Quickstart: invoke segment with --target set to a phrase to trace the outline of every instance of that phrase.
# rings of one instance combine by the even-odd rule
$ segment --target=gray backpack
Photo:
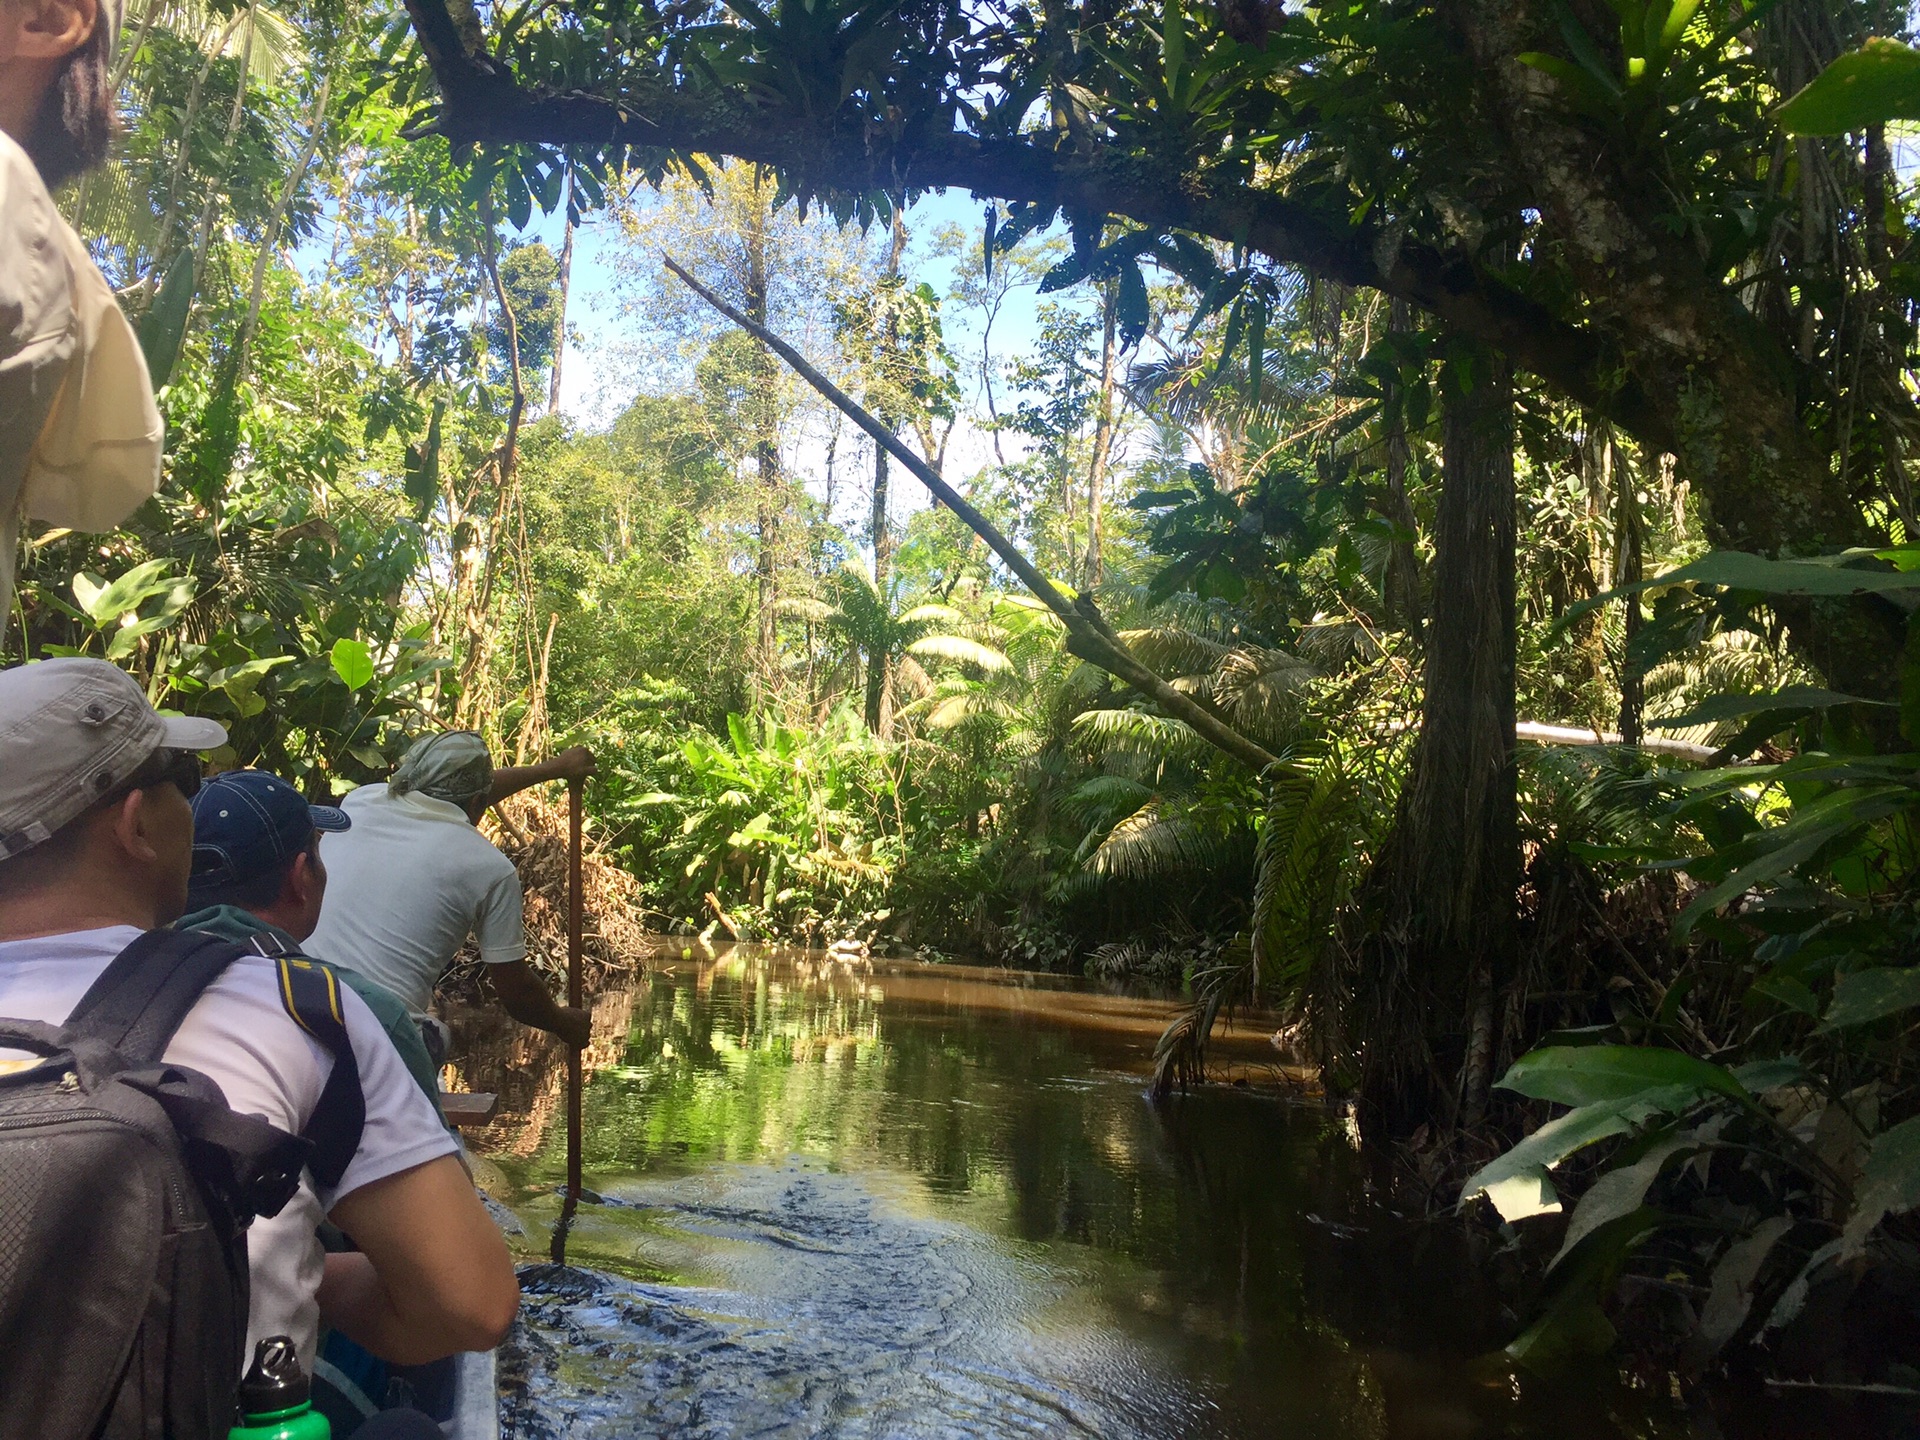
[[[0,1440],[219,1440],[232,1423],[248,1315],[247,1226],[255,1215],[275,1215],[295,1191],[310,1144],[230,1108],[214,1080],[161,1058],[179,1023],[241,949],[208,934],[153,931],[129,945],[89,989],[63,1027],[0,1018],[0,1047],[39,1054],[40,1062],[0,1077]]]

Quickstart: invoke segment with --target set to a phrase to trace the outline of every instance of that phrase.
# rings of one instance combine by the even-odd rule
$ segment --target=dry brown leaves
[[[568,819],[564,802],[557,804],[540,794],[529,790],[508,799],[488,815],[482,830],[514,862],[523,886],[526,934],[530,961],[553,976],[564,977],[566,971],[568,895]],[[583,952],[590,984],[595,970],[603,976],[635,970],[648,935],[643,926],[636,879],[606,856],[589,825],[585,833],[582,864],[584,897]]]

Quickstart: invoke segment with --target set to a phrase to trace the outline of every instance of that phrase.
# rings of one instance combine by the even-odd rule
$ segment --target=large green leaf
[[[1701,1096],[1699,1086],[1683,1084],[1583,1105],[1545,1124],[1469,1178],[1461,1194],[1461,1204],[1484,1192],[1507,1222],[1550,1209],[1554,1194],[1544,1172],[1576,1152],[1603,1139],[1628,1133],[1653,1116],[1683,1111]]]
[[[170,559],[156,558],[136,566],[110,583],[88,572],[74,576],[71,582],[76,599],[95,624],[104,629],[153,598],[173,591],[183,582],[172,574]]]
[[[1811,860],[1830,845],[1912,804],[1911,794],[1905,790],[1885,791],[1862,787],[1831,793],[1801,810],[1786,824],[1759,831],[1732,849],[1738,867],[1729,875],[1695,897],[1677,918],[1673,933],[1683,937],[1700,918],[1727,902]]]
[[[1834,996],[1824,1018],[1825,1027],[1834,1029],[1869,1023],[1920,1005],[1920,966],[1903,968],[1877,968],[1858,971],[1841,976],[1836,983]]]
[[[1676,1051],[1652,1047],[1599,1045],[1549,1047],[1535,1050],[1517,1060],[1498,1085],[1532,1098],[1579,1106],[1611,1101],[1649,1098],[1650,1092],[1686,1089],[1698,1096],[1716,1093],[1744,1102],[1751,1097],[1728,1070]]]
[[[1846,558],[1777,560],[1739,551],[1716,551],[1673,571],[1593,596],[1568,607],[1559,623],[1564,626],[1609,602],[1653,588],[1663,588],[1685,583],[1707,584],[1759,593],[1828,596],[1899,592],[1920,589],[1920,571],[1866,570],[1831,562]]]
[[[1727,694],[1711,696],[1679,715],[1648,722],[1652,728],[1677,729],[1779,711],[1802,711],[1827,708],[1841,704],[1885,705],[1891,702],[1872,700],[1806,685],[1793,685],[1774,692],[1750,695]]]
[[[1904,1213],[1920,1205],[1920,1116],[1894,1126],[1876,1137],[1853,1206],[1841,1238],[1841,1261],[1859,1255],[1874,1228],[1886,1215]]]
[[[1714,1268],[1707,1298],[1701,1307],[1695,1344],[1703,1360],[1715,1355],[1743,1327],[1752,1306],[1755,1280],[1777,1244],[1794,1227],[1792,1217],[1781,1215],[1766,1218],[1749,1235],[1731,1245]]]
[[[282,655],[251,660],[214,671],[207,678],[208,687],[222,689],[242,717],[250,717],[261,713],[266,707],[266,699],[256,692],[265,676],[278,666],[294,662],[294,656]]]
[[[336,675],[351,693],[370,683],[374,675],[374,663],[370,649],[365,642],[351,638],[341,638],[334,643],[330,653],[330,663]]]
[[[1840,56],[1775,113],[1783,129],[1795,134],[1830,135],[1858,132],[1890,120],[1920,119],[1920,51],[1888,39],[1874,38],[1859,49]]]
[[[181,251],[169,267],[149,309],[141,318],[137,334],[147,365],[152,386],[157,391],[168,384],[182,349],[196,287],[194,252],[190,248]]]
[[[1557,1269],[1541,1316],[1505,1351],[1511,1359],[1535,1369],[1549,1368],[1574,1355],[1605,1351],[1616,1335],[1599,1304],[1600,1296],[1612,1283],[1624,1258],[1660,1225],[1659,1212],[1644,1208],[1605,1222],[1583,1237]]]
[[[1671,1136],[1658,1142],[1634,1163],[1611,1170],[1595,1181],[1581,1198],[1572,1214],[1561,1248],[1549,1265],[1549,1272],[1560,1265],[1581,1241],[1604,1225],[1641,1210],[1647,1193],[1667,1163],[1677,1154],[1693,1152],[1699,1144],[1684,1136]]]

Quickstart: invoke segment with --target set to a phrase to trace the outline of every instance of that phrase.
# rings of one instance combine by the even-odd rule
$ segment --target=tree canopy
[[[1917,417],[1896,375],[1913,308],[1884,137],[1872,126],[1864,147],[1786,136],[1773,112],[1827,63],[1887,20],[1872,7],[1600,0],[1370,0],[1291,11],[1255,1],[1008,5],[935,0],[901,3],[530,6],[477,13],[446,0],[409,0],[408,10],[438,96],[416,71],[408,93],[427,107],[412,132],[518,147],[501,159],[529,195],[553,194],[559,173],[727,154],[772,167],[789,193],[846,215],[879,214],[926,188],[963,187],[997,202],[986,224],[997,244],[1062,215],[1075,237],[1057,280],[1117,278],[1131,327],[1144,323],[1143,262],[1179,273],[1237,320],[1235,340],[1258,353],[1279,266],[1405,299],[1436,317],[1454,342],[1484,345],[1681,464],[1720,544],[1775,554],[1885,542],[1887,520],[1909,509],[1902,438]],[[1871,604],[1791,614],[1801,644],[1835,679],[1888,694],[1897,617]],[[1194,236],[1233,247],[1224,266]]]

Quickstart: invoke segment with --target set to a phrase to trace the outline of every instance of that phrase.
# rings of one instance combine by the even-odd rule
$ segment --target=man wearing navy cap
[[[348,830],[352,820],[339,808],[309,804],[291,785],[270,773],[252,769],[227,772],[205,782],[193,800],[194,840],[187,913],[179,928],[203,930],[275,953],[297,954],[316,926],[327,887],[327,874],[320,857],[320,835]],[[438,1073],[405,1005],[390,991],[354,971],[346,957],[322,956],[374,1012],[410,1073],[438,1108]]]

